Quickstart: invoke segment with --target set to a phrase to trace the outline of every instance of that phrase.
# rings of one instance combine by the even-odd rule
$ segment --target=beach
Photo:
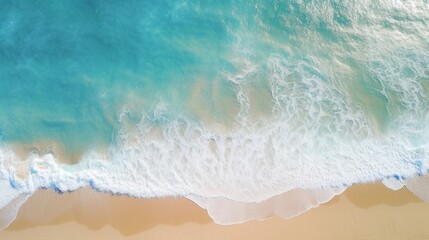
[[[20,213],[17,220],[7,229],[0,231],[0,239],[16,240],[23,239],[109,239],[253,239],[390,239],[429,239],[429,231],[427,224],[429,217],[429,205],[420,200],[407,190],[393,191],[378,183],[353,186],[329,202],[296,217],[288,220],[275,217],[262,221],[251,221],[241,224],[224,226],[213,223],[205,211],[189,200],[181,198],[151,199],[138,199],[121,196],[114,196],[98,193],[107,198],[110,204],[109,217],[102,214],[92,215],[93,217],[85,217],[82,210],[76,207],[69,211],[44,224],[33,224],[26,222],[23,213],[26,207]],[[68,199],[67,194],[57,196],[59,201]],[[79,194],[75,192],[68,195]]]
[[[405,189],[394,192],[376,181],[392,188],[404,185],[429,203],[429,32],[428,1],[339,1],[265,0],[203,1],[196,0],[133,1],[123,4],[119,1],[79,0],[53,2],[3,0],[0,14],[0,239],[331,239],[429,239],[429,205]],[[264,219],[272,213],[290,217],[322,202],[321,206],[288,220],[277,217],[228,226],[219,224],[240,223],[249,219]],[[18,218],[10,225],[19,209]]]

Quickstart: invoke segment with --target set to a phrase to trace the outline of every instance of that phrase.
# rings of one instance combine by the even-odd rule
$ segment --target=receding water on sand
[[[424,180],[414,178],[429,173],[429,79],[428,22],[426,2],[362,1],[357,3],[332,1],[234,1],[226,3],[191,1],[132,1],[127,4],[83,0],[49,4],[37,0],[26,4],[7,0],[0,10],[0,188],[5,194],[0,197],[0,210],[9,212],[0,227],[7,226],[22,203],[40,189],[52,189],[60,193],[70,192],[89,187],[97,191],[142,198],[181,196],[189,197],[210,212],[218,223],[236,223],[273,214],[290,217],[330,200],[353,184],[382,181],[390,188],[405,186],[424,200]],[[236,210],[236,216],[222,213],[224,206]],[[287,200],[300,206],[290,211]]]

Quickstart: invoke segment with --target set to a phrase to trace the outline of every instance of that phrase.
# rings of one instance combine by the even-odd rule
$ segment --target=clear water
[[[47,2],[43,1],[13,1],[3,0],[0,9],[0,129],[2,150],[0,179],[8,180],[19,193],[29,193],[38,188],[51,188],[66,191],[89,185],[99,190],[142,197],[192,194],[205,197],[225,197],[246,202],[259,201],[295,188],[320,188],[372,181],[394,176],[404,178],[428,172],[429,126],[429,5],[427,1],[240,1],[107,1],[85,0]],[[36,145],[41,142],[61,145],[65,154],[84,153],[74,165],[61,165],[61,158],[40,153],[23,162],[9,149],[10,145]]]

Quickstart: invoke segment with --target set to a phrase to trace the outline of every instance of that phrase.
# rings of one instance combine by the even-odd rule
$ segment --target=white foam
[[[386,178],[388,179],[383,179],[382,182],[385,186],[395,191],[396,191],[404,187],[404,185],[401,180],[394,178]]]
[[[18,197],[20,194],[21,193],[17,190],[12,188],[9,181],[4,180],[0,180],[0,187],[1,191],[0,198],[0,209],[4,207],[8,204],[14,199]]]
[[[239,202],[223,198],[206,198],[195,196],[186,196],[201,207],[207,210],[210,217],[218,224],[235,224],[245,222],[251,220],[262,220],[275,215],[288,219],[301,214],[330,200],[335,196],[341,194],[346,188],[339,188],[335,189],[309,190],[295,189],[263,201],[258,203],[247,203]]]
[[[341,187],[356,183],[369,182],[395,175],[409,177],[419,173],[426,173],[429,168],[428,146],[424,144],[416,145],[404,138],[402,129],[414,129],[422,126],[410,124],[404,126],[397,132],[388,132],[381,136],[377,135],[364,111],[352,104],[341,87],[324,75],[324,68],[315,59],[292,60],[274,53],[266,62],[274,102],[273,117],[270,121],[262,122],[241,121],[229,132],[220,132],[182,116],[171,118],[168,105],[156,109],[156,114],[146,114],[135,128],[122,130],[116,142],[105,155],[89,151],[77,165],[59,165],[51,154],[40,156],[34,153],[25,163],[26,168],[22,168],[22,162],[8,150],[0,149],[2,190],[11,191],[7,198],[2,196],[2,205],[7,204],[19,194],[30,194],[41,188],[48,188],[63,192],[72,191],[85,186],[90,186],[97,190],[140,197],[185,196],[191,195],[211,199],[225,198],[236,202],[251,203],[264,201],[287,192],[292,193],[301,189],[304,196],[314,196],[312,190]],[[261,204],[256,213],[248,213],[247,207],[238,208],[246,216],[235,219],[231,216],[215,217],[221,221],[242,221],[238,219],[257,218],[274,209]],[[314,202],[324,201],[327,195],[323,195]],[[292,214],[286,210],[280,213],[287,217]],[[17,174],[27,168],[29,174]],[[246,111],[241,112],[242,119],[246,119]],[[297,208],[303,210],[314,203]],[[260,71],[258,67],[251,71]],[[243,81],[236,84],[247,84]]]
[[[9,226],[15,219],[22,204],[28,199],[29,195],[25,194],[22,194],[12,200],[6,205],[1,208],[0,209],[0,230],[5,228]]]
[[[10,168],[9,164],[15,156],[11,151],[0,151],[0,229],[6,228],[16,217],[17,214],[20,207],[25,201],[28,197],[29,194],[27,194],[20,188],[24,186],[17,177],[15,169]]]
[[[251,53],[242,50],[243,59],[239,58],[233,62],[240,63],[237,73],[223,74],[225,78],[234,84],[240,109],[236,124],[230,132],[223,132],[207,127],[184,116],[172,116],[168,105],[157,108],[152,112],[144,112],[142,121],[133,128],[124,128],[105,156],[91,151],[85,155],[79,164],[71,166],[58,164],[52,155],[32,155],[24,165],[9,149],[0,149],[0,193],[0,206],[18,206],[10,203],[23,194],[30,194],[40,188],[48,188],[60,191],[72,191],[85,186],[90,186],[97,190],[140,197],[185,196],[198,196],[213,200],[206,206],[223,206],[225,198],[235,202],[227,206],[240,205],[236,209],[245,217],[236,218],[211,210],[219,221],[237,221],[269,214],[275,208],[255,204],[255,212],[245,205],[260,202],[285,193],[300,191],[303,196],[311,196],[320,189],[339,188],[356,183],[373,182],[396,175],[408,179],[419,174],[427,174],[429,169],[429,128],[428,97],[423,86],[429,78],[427,68],[429,60],[426,42],[420,39],[429,39],[427,28],[408,29],[408,24],[400,24],[406,29],[402,32],[380,28],[383,19],[366,4],[362,4],[355,7],[347,6],[350,19],[370,18],[376,27],[371,28],[357,21],[353,26],[340,29],[333,25],[332,12],[325,14],[318,8],[304,8],[315,20],[319,18],[350,39],[358,35],[363,40],[350,42],[351,53],[337,54],[338,44],[304,40],[312,46],[290,54],[268,53],[254,62],[245,56]],[[351,57],[364,68],[379,94],[387,100],[389,119],[384,130],[377,129],[367,111],[351,100],[344,82],[350,80],[339,76],[354,77],[346,63],[335,64]],[[254,123],[249,115],[250,98],[245,90],[253,76],[265,76],[262,80],[269,82],[273,102],[272,119]],[[422,180],[405,180],[405,186],[424,199],[428,199]],[[424,17],[426,12],[419,11],[422,7],[407,7],[410,3],[400,5],[400,13]],[[391,15],[398,7],[382,2],[377,2],[376,8],[384,8]],[[384,180],[385,185],[396,190],[401,183],[391,180]],[[324,53],[333,53],[329,59],[316,58],[321,46]],[[323,194],[307,206],[329,197]],[[418,37],[408,34],[409,30],[419,30]],[[121,122],[128,114],[119,114]],[[133,111],[131,107],[126,107],[123,112]],[[405,74],[402,68],[408,69],[411,74]],[[294,215],[285,210],[284,216]],[[28,166],[28,174],[21,173]],[[293,47],[285,47],[289,51],[293,51]],[[153,132],[161,133],[154,136]]]
[[[13,179],[19,192],[31,193],[40,188],[53,188],[59,191],[71,191],[90,185],[98,190],[141,197],[155,197],[179,195],[195,195],[210,198],[222,197],[241,202],[259,202],[293,189],[309,189],[313,190],[332,187],[341,187],[355,183],[368,182],[395,175],[408,177],[428,170],[428,145],[415,146],[399,132],[389,132],[381,136],[377,135],[364,111],[352,104],[343,90],[325,75],[322,65],[311,58],[293,61],[274,53],[268,60],[267,65],[274,103],[274,117],[269,121],[261,122],[241,121],[229,132],[220,132],[182,116],[171,118],[168,106],[156,109],[156,114],[147,114],[135,128],[122,130],[116,142],[104,156],[90,151],[83,158],[79,164],[71,166],[58,164],[52,155],[32,155],[26,163],[31,174],[25,179],[16,178],[19,161],[5,154],[0,154],[0,162],[7,163],[9,167],[2,167],[3,179]],[[421,126],[407,125],[402,128],[412,128]],[[152,132],[161,132],[154,137]]]

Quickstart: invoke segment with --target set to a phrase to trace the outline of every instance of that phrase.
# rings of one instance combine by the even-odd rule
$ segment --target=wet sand
[[[8,228],[0,232],[0,238],[9,240],[30,239],[34,240],[43,239],[307,239],[339,239],[343,240],[352,239],[429,239],[429,229],[426,225],[429,221],[429,204],[421,201],[405,189],[397,191],[392,191],[379,184],[353,186],[343,194],[335,198],[330,202],[290,220],[286,220],[276,217],[263,221],[253,221],[237,225],[223,226],[214,224],[205,211],[187,199],[134,199],[126,197],[114,197],[98,193],[97,203],[108,202],[108,206],[100,207],[98,203],[93,209],[83,209],[79,206],[74,207],[54,219],[42,224],[33,224],[28,222],[25,215],[26,209],[20,212],[18,219]],[[76,197],[80,193],[57,195],[48,193],[53,197],[52,201],[67,201],[72,197]],[[81,196],[91,194],[85,191],[81,192]],[[84,212],[93,212],[86,216]]]
[[[10,144],[11,148],[18,158],[23,161],[29,159],[30,155],[35,153],[41,156],[48,154],[52,154],[56,159],[61,160],[61,163],[69,164],[73,164],[78,163],[82,156],[83,156],[84,150],[71,152],[66,150],[64,146],[55,142],[51,141],[41,141],[36,143],[34,142],[25,144],[21,143],[16,143]]]

